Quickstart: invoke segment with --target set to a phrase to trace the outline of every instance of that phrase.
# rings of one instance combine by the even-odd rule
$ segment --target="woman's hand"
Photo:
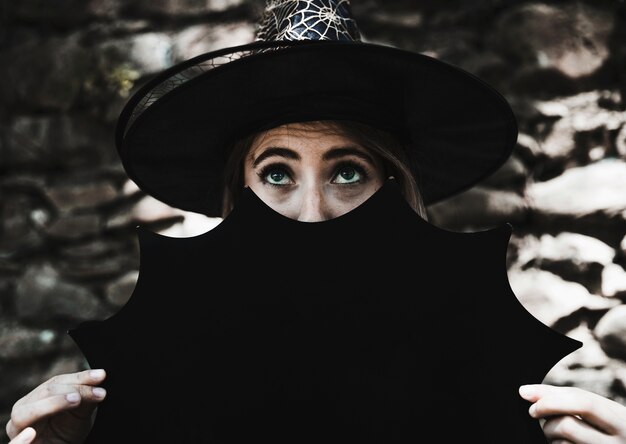
[[[542,427],[545,435],[550,443],[559,444],[626,444],[626,407],[617,402],[594,393],[575,387],[565,387],[543,384],[533,384],[520,387],[519,392],[523,398],[533,403],[528,410],[531,417],[544,420]]]
[[[105,389],[96,386],[105,379],[106,373],[101,369],[58,375],[51,378],[38,386],[15,403],[12,410],[11,417],[6,426],[6,432],[11,440],[10,444],[36,443],[47,444],[77,444],[82,443],[91,429],[93,422],[93,414],[99,402],[103,400],[106,394]],[[34,429],[35,434],[28,429]]]

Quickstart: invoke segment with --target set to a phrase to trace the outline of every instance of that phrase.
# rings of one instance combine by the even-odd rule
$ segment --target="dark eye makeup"
[[[331,182],[338,185],[346,186],[362,184],[370,179],[371,175],[368,168],[355,161],[343,161],[334,166]],[[270,163],[261,167],[256,173],[263,183],[275,187],[282,187],[290,185],[294,183],[292,171],[288,165],[280,162]]]
[[[270,163],[270,164],[263,166],[257,173],[260,179],[263,183],[271,186],[280,187],[288,185],[293,182],[292,176],[289,168],[286,164],[280,163]],[[286,179],[290,181],[287,183],[279,183]]]
[[[333,176],[333,182],[342,185],[353,185],[360,184],[367,181],[370,176],[365,168],[355,162],[345,161],[340,163],[336,166],[334,175]]]

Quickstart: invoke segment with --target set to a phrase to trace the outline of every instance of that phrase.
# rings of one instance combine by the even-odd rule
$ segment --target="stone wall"
[[[209,50],[251,41],[263,0],[1,0],[0,43],[0,424],[7,422],[13,402],[52,375],[86,368],[87,363],[65,331],[86,319],[104,319],[119,309],[129,298],[139,272],[135,227],[139,224],[171,236],[189,236],[209,229],[220,221],[173,209],[145,195],[127,178],[117,158],[113,140],[115,120],[127,98],[153,74],[177,62]],[[519,120],[520,134],[514,154],[499,171],[467,191],[429,208],[430,222],[454,231],[477,231],[509,221],[514,228],[506,259],[510,284],[522,304],[543,323],[584,342],[584,346],[557,364],[546,376],[546,382],[581,386],[626,403],[626,47],[626,7],[622,1],[503,1],[352,0],[364,40],[421,52],[464,68],[492,84],[509,99]]]

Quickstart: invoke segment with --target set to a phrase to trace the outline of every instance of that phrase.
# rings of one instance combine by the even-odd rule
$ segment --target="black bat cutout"
[[[68,332],[85,355],[90,367],[107,369],[107,397],[100,405],[86,444],[159,443],[251,444],[262,441],[278,444],[364,443],[546,443],[539,421],[528,416],[529,403],[517,395],[520,384],[539,383],[558,361],[583,344],[546,326],[522,306],[509,285],[505,258],[512,227],[509,223],[474,233],[453,232],[434,226],[415,213],[404,200],[395,181],[390,180],[368,200],[345,215],[322,222],[299,222],[276,213],[247,188],[234,211],[211,231],[191,238],[169,238],[138,226],[141,272],[129,302],[108,319],[87,321]]]

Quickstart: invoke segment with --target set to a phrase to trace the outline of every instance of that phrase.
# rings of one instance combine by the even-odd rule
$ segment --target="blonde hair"
[[[320,124],[328,131],[337,133],[349,138],[376,155],[383,160],[386,176],[392,176],[397,180],[403,195],[410,206],[423,218],[427,220],[427,212],[418,185],[409,165],[406,148],[390,133],[360,122],[339,120],[323,120],[310,122],[298,122],[298,125],[319,128]],[[240,139],[233,144],[224,172],[224,189],[222,207],[222,217],[224,217],[231,211],[244,187],[244,161],[255,139],[261,133],[253,133]]]

